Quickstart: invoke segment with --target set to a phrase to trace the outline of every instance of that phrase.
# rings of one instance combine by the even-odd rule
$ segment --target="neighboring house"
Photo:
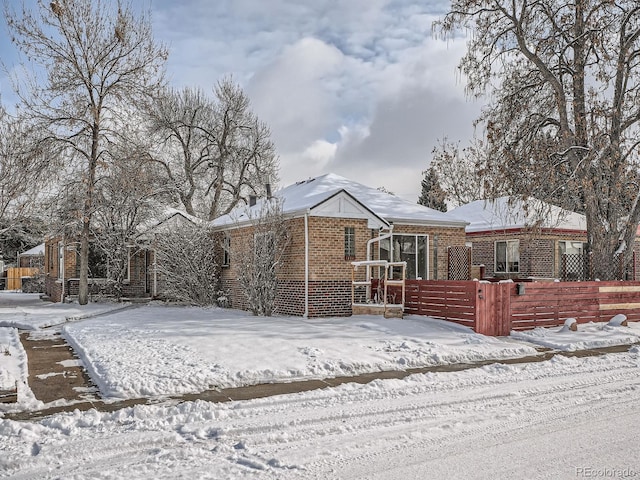
[[[23,252],[18,254],[17,259],[19,268],[37,268],[42,269],[44,262],[44,258],[45,244],[43,243]]]
[[[543,278],[582,279],[584,275],[584,256],[587,237],[585,216],[534,199],[526,205],[521,201],[504,197],[491,200],[478,200],[451,210],[451,215],[469,222],[466,228],[467,244],[472,246],[473,265],[483,265],[485,269],[485,277],[506,278]]]
[[[193,221],[188,215],[177,210],[170,209],[159,218],[139,227],[140,232],[129,248],[127,274],[122,286],[122,296],[133,298],[154,298],[162,295],[162,278],[156,273],[154,242],[155,236],[181,227],[184,223]],[[77,239],[57,235],[48,237],[45,242],[44,266],[45,280],[45,293],[53,301],[59,301],[68,296],[78,295],[80,261],[79,254],[79,243]],[[90,292],[97,293],[106,288],[109,266],[100,252],[90,244],[89,259],[89,274]]]
[[[44,259],[44,244],[41,244],[24,252],[18,253],[16,267],[9,267],[5,272],[3,262],[0,263],[0,289],[17,290],[21,290],[26,293],[38,293],[43,291],[43,284],[41,275],[43,271]]]
[[[278,274],[278,286],[276,309],[279,314],[315,317],[324,316],[351,315],[352,261],[383,259],[407,262],[407,278],[438,279],[449,279],[448,247],[465,248],[465,222],[445,213],[403,200],[395,196],[333,174],[328,174],[294,184],[275,193],[282,205],[283,213],[291,238]],[[262,203],[271,200],[261,199],[256,204],[237,208],[230,213],[213,221],[214,229],[226,237],[225,244],[231,248],[240,237],[251,233],[251,223],[261,211]],[[221,276],[222,288],[230,294],[230,306],[245,309],[246,305],[237,281],[237,266],[226,254]]]

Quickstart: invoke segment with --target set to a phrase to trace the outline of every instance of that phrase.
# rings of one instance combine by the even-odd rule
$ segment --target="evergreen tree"
[[[445,201],[446,197],[446,193],[440,185],[437,173],[433,167],[430,167],[429,169],[423,172],[424,177],[421,183],[422,191],[417,203],[433,209],[445,212],[447,211],[447,206]]]

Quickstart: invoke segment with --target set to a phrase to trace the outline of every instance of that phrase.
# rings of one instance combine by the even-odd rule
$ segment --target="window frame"
[[[355,227],[351,226],[345,226],[344,229],[344,259],[348,261],[349,260],[356,260],[356,244]]]
[[[222,244],[223,255],[222,256],[222,267],[229,267],[231,263],[231,236],[225,232]]]
[[[394,237],[413,237],[414,252],[410,255],[414,256],[413,265],[410,265],[411,262],[407,262],[406,275],[406,279],[419,279],[430,280],[430,257],[429,253],[430,245],[430,234],[414,234],[410,233],[394,232],[391,237],[381,240],[378,244],[378,258],[382,260],[395,261],[402,261],[402,251],[398,254],[394,250]],[[389,258],[383,258],[382,252],[383,242],[385,243],[385,250],[388,252]],[[422,268],[422,263],[424,263],[424,275],[420,275]],[[420,253],[423,246],[425,252]],[[393,276],[394,271],[390,271],[390,275]]]
[[[503,273],[505,274],[520,273],[520,239],[510,239],[508,240],[496,240],[494,243],[494,273]],[[498,244],[505,244],[505,252],[504,269],[499,269],[499,263],[503,263],[498,261]],[[510,257],[510,251],[513,255],[513,246],[510,250],[509,245],[516,245],[515,250],[517,253],[517,261],[512,260]],[[515,265],[515,268],[512,266]]]
[[[64,278],[66,271],[63,269],[65,268],[64,261],[64,249],[65,247],[63,241],[58,241],[56,250],[57,260],[56,265],[57,263],[57,271],[55,272],[56,278]]]

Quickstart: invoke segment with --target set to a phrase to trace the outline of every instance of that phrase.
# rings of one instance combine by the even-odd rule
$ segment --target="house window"
[[[107,278],[108,274],[108,261],[105,253],[99,248],[92,243],[89,244],[88,267],[88,278]],[[76,248],[76,269],[75,273],[76,277],[80,277],[80,252],[79,248]]]
[[[355,240],[355,227],[345,227],[344,232],[344,250],[345,260],[355,260],[356,255]]]
[[[559,247],[561,255],[568,254],[583,254],[586,250],[586,243],[581,242],[565,241],[559,241]]]
[[[403,261],[407,262],[406,275],[407,279],[429,279],[429,259],[428,257],[429,239],[428,235],[417,235],[393,234],[392,239],[384,239],[380,241],[379,259],[397,262]],[[399,274],[399,269],[391,272],[392,278]]]
[[[584,277],[585,271],[585,261],[584,254],[586,251],[587,244],[582,242],[566,241],[559,241],[558,244],[561,262],[560,264],[563,268],[562,275],[569,279],[579,279]]]
[[[228,266],[230,265],[231,257],[231,238],[229,234],[225,234],[222,247],[223,247],[223,261],[222,266]]]
[[[519,240],[508,240],[506,241],[499,241],[495,242],[495,273],[519,273]]]
[[[58,249],[57,256],[58,256],[57,263],[57,272],[55,273],[56,277],[61,278],[65,276],[66,272],[65,273],[64,256],[64,247],[63,242],[58,242]]]
[[[56,249],[54,244],[48,242],[47,247],[47,273],[48,273],[52,275],[54,274],[54,266],[55,262],[54,262],[56,254]]]

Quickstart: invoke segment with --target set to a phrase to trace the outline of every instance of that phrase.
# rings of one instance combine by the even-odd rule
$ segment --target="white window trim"
[[[223,251],[223,256],[222,267],[229,267],[231,262],[231,236],[225,232],[222,245]]]
[[[389,253],[391,257],[391,260],[393,260],[393,244],[394,246],[393,237],[396,236],[414,236],[416,249],[415,254],[415,262],[414,269],[415,267],[416,277],[419,270],[419,266],[418,261],[419,257],[418,252],[418,237],[425,238],[426,256],[426,278],[422,277],[417,277],[418,279],[429,280],[430,278],[430,234],[416,234],[410,233],[394,232],[389,240],[390,242],[390,248]],[[378,248],[378,258],[380,258],[380,252],[381,246],[379,241]],[[407,267],[407,272],[409,269]]]
[[[509,240],[498,240],[494,242],[494,273],[506,273],[504,274],[520,273],[520,239],[511,239]],[[509,250],[507,245],[510,243],[516,243],[518,248],[518,267],[517,271],[508,271],[509,260],[508,255]],[[507,244],[505,251],[505,266],[504,270],[498,270],[497,253],[497,243],[503,243]]]
[[[64,278],[64,245],[62,241],[58,241],[57,256],[57,278]]]

